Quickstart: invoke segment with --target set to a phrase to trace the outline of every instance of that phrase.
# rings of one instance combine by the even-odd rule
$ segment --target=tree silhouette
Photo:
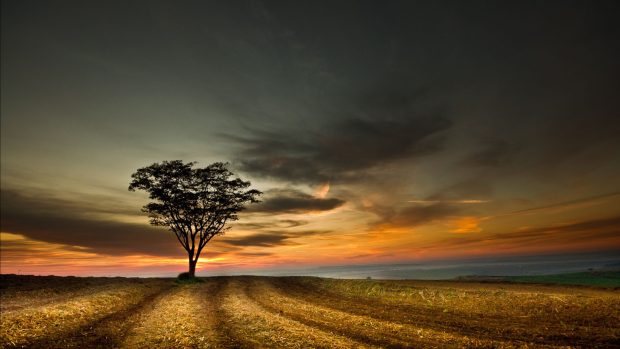
[[[217,162],[203,168],[194,168],[195,162],[184,163],[180,160],[155,163],[147,167],[141,168],[131,175],[132,180],[129,186],[129,191],[142,190],[147,191],[153,201],[145,205],[142,210],[149,214],[151,224],[157,226],[166,226],[174,233],[179,242],[187,252],[189,261],[189,276],[194,278],[196,264],[204,247],[214,236],[223,234],[228,228],[226,222],[238,220],[238,212],[243,211],[245,203],[256,203],[261,192],[254,189],[247,190],[251,183],[235,177],[225,163]]]

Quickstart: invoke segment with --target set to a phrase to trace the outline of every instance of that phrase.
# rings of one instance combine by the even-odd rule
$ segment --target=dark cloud
[[[591,220],[561,225],[556,225],[539,228],[532,228],[520,230],[514,232],[495,235],[497,236],[494,237],[504,239],[530,237],[534,237],[546,234],[566,234],[562,237],[568,239],[572,233],[583,232],[593,232],[604,230],[609,233],[616,232],[620,232],[620,216]],[[582,237],[587,238],[587,233]]]
[[[455,200],[484,199],[490,197],[493,192],[492,184],[488,180],[481,176],[465,179],[440,188],[433,194],[426,198],[428,200],[446,199]]]
[[[296,183],[318,183],[328,181],[351,180],[361,175],[364,171],[396,160],[422,156],[438,151],[441,147],[442,141],[437,135],[452,124],[443,116],[400,115],[389,109],[376,112],[382,114],[372,117],[346,118],[323,125],[319,131],[293,130],[277,132],[255,132],[253,136],[235,138],[242,146],[237,162],[239,168],[243,171],[259,176],[278,179]]]
[[[568,224],[554,225],[523,229],[500,233],[490,234],[475,234],[461,235],[436,243],[439,248],[459,248],[467,249],[474,245],[481,243],[487,244],[492,242],[498,246],[521,247],[528,247],[550,245],[562,246],[563,245],[570,245],[578,247],[582,244],[594,243],[603,241],[607,239],[617,239],[620,235],[620,216],[611,217],[582,221]],[[614,248],[615,244],[610,244],[609,248]]]
[[[89,218],[87,214],[91,212],[68,201],[37,195],[24,196],[14,191],[3,190],[0,197],[2,209],[1,213],[2,231],[21,234],[31,239],[53,243],[57,243],[88,248],[92,252],[114,255],[126,255],[145,254],[159,256],[178,256],[184,252],[174,237],[171,233],[162,228],[157,228],[146,225],[125,223],[93,218]]]
[[[226,238],[221,240],[221,242],[231,245],[236,246],[244,246],[271,247],[285,245],[289,245],[290,243],[288,235],[280,233],[260,233],[239,238]]]
[[[559,202],[543,206],[534,207],[526,209],[523,209],[507,213],[499,216],[527,214],[536,213],[552,209],[560,209],[578,205],[583,204],[592,203],[597,201],[601,201],[619,196],[620,196],[620,192],[611,192],[577,199],[561,202]]]
[[[491,138],[489,139],[485,139],[480,142],[480,148],[474,153],[464,160],[465,164],[476,166],[499,166],[507,164],[518,150],[518,146],[512,143],[502,139],[495,139]]]
[[[141,215],[140,211],[112,195],[99,195],[84,193],[75,194],[70,192],[69,195],[78,196],[78,198],[67,199],[54,196],[57,192],[46,190],[41,190],[20,192],[16,190],[2,189],[2,201],[9,209],[15,205],[25,205],[19,208],[27,209],[28,205],[35,205],[31,208],[38,212],[52,215],[57,214],[62,211],[70,211],[76,213],[104,214]],[[111,191],[108,187],[102,190]]]
[[[281,229],[292,228],[302,226],[308,224],[308,221],[302,220],[293,220],[287,219],[283,220],[264,222],[240,223],[235,223],[233,227],[251,230],[259,230],[272,229],[276,228]]]
[[[261,233],[240,237],[233,237],[221,239],[219,241],[229,245],[246,247],[250,246],[261,247],[272,247],[298,244],[293,239],[297,238],[324,234],[329,233],[329,231],[321,230],[307,230],[305,231],[292,232],[278,231],[273,231]]]
[[[339,207],[345,203],[345,201],[337,198],[328,198],[330,199],[317,198],[297,190],[291,189],[274,189],[266,192],[262,202],[251,207],[247,212],[274,213],[297,213],[317,211],[327,211]]]
[[[381,218],[372,225],[377,226],[385,225],[403,227],[413,227],[426,224],[446,218],[455,216],[462,212],[462,209],[456,205],[441,202],[430,204],[412,204],[404,208],[396,209],[385,207],[374,207],[370,210]]]

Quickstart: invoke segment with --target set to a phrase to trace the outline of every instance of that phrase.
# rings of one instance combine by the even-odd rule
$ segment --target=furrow
[[[246,288],[250,279],[234,279],[226,286],[222,307],[227,316],[226,324],[230,330],[231,335],[237,339],[240,347],[294,348],[359,348],[372,347],[334,333],[300,323],[264,308],[248,297]]]
[[[179,286],[171,293],[155,302],[150,310],[142,313],[137,325],[130,332],[123,342],[121,346],[128,348],[209,348],[220,347],[215,328],[215,321],[213,315],[205,305],[208,301],[205,296],[214,289],[214,283],[210,282],[203,284],[188,284]]]
[[[227,283],[226,277],[214,277],[208,279],[208,286],[201,288],[199,296],[202,307],[201,311],[209,318],[210,324],[210,331],[212,342],[218,348],[239,348],[238,341],[232,335],[225,322],[226,315],[222,307],[224,295],[224,289]]]
[[[482,347],[509,348],[520,347],[519,343],[510,344],[501,341],[483,340],[453,333],[375,319],[367,316],[362,316],[336,310],[296,299],[288,296],[265,280],[254,280],[248,293],[252,299],[266,308],[307,325],[317,327],[326,331],[331,331],[353,339],[387,348],[403,348],[460,347]]]
[[[70,284],[66,287],[43,287],[36,289],[29,289],[23,290],[15,289],[3,290],[0,294],[0,310],[3,314],[15,311],[27,310],[29,308],[34,308],[43,306],[48,304],[64,302],[76,298],[116,289],[134,284],[134,282],[123,280],[119,281],[113,280],[95,280],[92,285],[86,281],[83,285],[77,284]]]
[[[0,327],[0,347],[43,347],[47,348],[58,347],[81,347],[87,337],[89,341],[96,340],[100,336],[93,336],[108,319],[123,318],[136,311],[166,289],[170,287],[170,283],[159,283],[155,286],[142,284],[121,287],[87,296],[77,297],[67,301],[51,304],[25,310],[4,313]],[[101,338],[106,339],[105,333]]]
[[[602,345],[609,345],[614,342],[615,338],[593,338],[591,333],[587,333],[588,329],[575,326],[570,327],[571,331],[565,330],[558,326],[568,325],[546,321],[546,323],[530,322],[520,319],[501,317],[478,313],[467,313],[455,312],[453,308],[444,310],[440,307],[424,307],[420,305],[388,303],[374,297],[364,297],[353,295],[318,287],[309,283],[300,283],[294,278],[271,279],[275,287],[282,289],[286,294],[294,298],[335,310],[369,317],[379,320],[411,325],[485,340],[500,341],[510,341],[518,343],[529,343],[539,346],[550,345],[589,346],[593,340]],[[539,331],[544,328],[553,329],[549,331]]]

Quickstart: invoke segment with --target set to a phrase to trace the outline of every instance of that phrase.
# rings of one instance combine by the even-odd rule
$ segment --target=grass
[[[204,283],[205,281],[204,279],[195,277],[197,278],[178,279],[180,278],[177,278],[174,282],[180,285],[187,285],[200,283]]]
[[[306,277],[229,277],[203,278],[203,282],[179,283],[174,279],[163,279],[2,277],[0,302],[11,301],[1,308],[0,347],[57,348],[316,348],[533,348],[562,347],[566,348],[617,347],[620,342],[620,292],[614,289],[500,282],[342,280]]]
[[[505,280],[513,282],[532,283],[546,283],[553,284],[576,285],[601,286],[604,287],[620,287],[620,271],[615,270],[613,271],[593,271],[573,273],[548,275],[522,276],[517,276],[505,277]]]

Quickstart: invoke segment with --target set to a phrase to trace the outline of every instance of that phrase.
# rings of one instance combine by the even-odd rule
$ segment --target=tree
[[[131,175],[132,179],[128,191],[143,190],[149,193],[150,199],[154,200],[143,207],[142,211],[148,213],[151,225],[168,227],[174,234],[187,253],[189,261],[189,276],[194,278],[196,264],[204,247],[214,236],[221,235],[228,229],[227,222],[238,220],[238,212],[243,210],[245,204],[259,202],[258,197],[263,193],[254,189],[248,190],[250,183],[234,176],[225,163],[217,162],[203,168],[194,168],[195,162],[184,163],[180,160],[155,163],[147,167],[141,168]]]

